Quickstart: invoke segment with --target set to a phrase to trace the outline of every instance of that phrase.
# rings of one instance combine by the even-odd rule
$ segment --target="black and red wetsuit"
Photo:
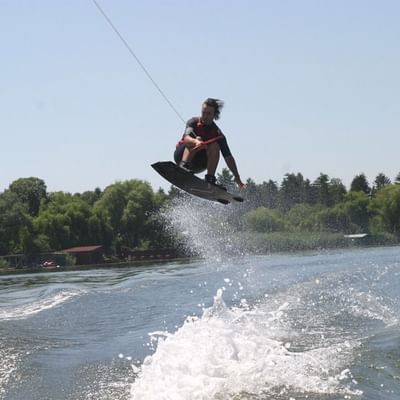
[[[195,138],[199,136],[205,141],[221,135],[223,137],[216,142],[219,146],[222,154],[224,158],[231,156],[231,153],[225,137],[219,127],[214,122],[209,125],[204,124],[199,117],[192,117],[186,124],[185,132],[180,140],[177,144],[174,154],[174,159],[177,164],[181,161],[185,147],[184,140],[185,136],[189,135]],[[205,149],[196,153],[191,162],[193,171],[198,172],[204,171],[207,167],[207,155]]]

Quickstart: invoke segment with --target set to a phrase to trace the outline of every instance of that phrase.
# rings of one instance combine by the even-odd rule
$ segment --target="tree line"
[[[165,239],[158,221],[152,215],[161,208],[167,197],[162,190],[154,192],[149,183],[139,180],[131,180],[112,184],[103,191],[99,189],[73,194],[60,191],[48,193],[45,182],[41,179],[34,177],[30,178],[21,178],[11,183],[8,189],[0,194],[0,255],[11,254],[33,254],[60,250],[75,246],[102,244],[109,254],[119,254],[123,246],[131,248],[144,248],[159,243],[163,247]]]
[[[336,178],[331,178],[326,174],[321,173],[317,179],[312,182],[298,174],[286,174],[280,185],[273,181],[256,184],[251,180],[247,181],[249,203],[258,205],[245,213],[242,219],[245,229],[260,232],[325,232],[353,234],[357,233],[382,234],[388,234],[398,239],[400,232],[400,172],[396,177],[394,183],[383,173],[377,175],[371,186],[364,173],[354,176],[348,191],[340,179]],[[227,179],[230,186],[229,177],[221,175],[221,179]]]
[[[135,179],[111,184],[103,190],[86,191],[82,193],[48,192],[45,182],[37,177],[16,179],[0,196],[0,255],[21,254],[32,254],[56,251],[75,246],[101,244],[110,255],[120,255],[124,248],[135,249],[159,248],[173,245],[173,240],[164,230],[163,222],[157,216],[157,212],[182,193],[172,186],[167,194],[161,189],[154,191],[148,182]],[[313,183],[301,174],[287,173],[280,184],[271,180],[257,184],[251,179],[247,180],[246,202],[237,209],[238,216],[233,223],[237,230],[257,232],[327,232],[389,234],[398,239],[400,234],[400,173],[393,182],[383,173],[379,174],[370,186],[364,174],[355,176],[348,191],[340,179],[332,178],[322,173]],[[233,176],[224,168],[217,178],[230,189],[234,187]]]

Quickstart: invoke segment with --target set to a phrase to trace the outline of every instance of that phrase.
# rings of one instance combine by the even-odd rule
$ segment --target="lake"
[[[146,399],[191,399],[240,400],[273,399],[400,399],[400,247],[353,249],[287,255],[278,254],[261,256],[215,254],[200,260],[110,269],[0,276],[0,398],[9,400]]]

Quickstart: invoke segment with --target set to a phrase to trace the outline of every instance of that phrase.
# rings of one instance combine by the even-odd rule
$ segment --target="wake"
[[[65,302],[78,295],[81,294],[81,291],[75,290],[62,290],[28,304],[24,304],[14,307],[9,306],[2,309],[0,309],[0,321],[25,319],[46,310],[48,310],[60,305]]]
[[[243,299],[240,306],[229,309],[223,301],[223,290],[219,289],[215,297],[213,306],[205,310],[200,318],[189,317],[176,333],[156,332],[150,334],[152,340],[156,342],[157,350],[153,355],[147,357],[139,368],[135,367],[137,377],[131,388],[131,400],[152,400],[163,399],[186,400],[225,399],[242,398],[245,394],[266,395],[290,393],[294,391],[323,394],[356,394],[355,383],[350,372],[345,366],[352,357],[352,353],[358,342],[349,340],[314,349],[301,351],[291,351],[289,338],[293,335],[284,318],[287,302],[277,306],[272,310],[262,304],[250,308]]]

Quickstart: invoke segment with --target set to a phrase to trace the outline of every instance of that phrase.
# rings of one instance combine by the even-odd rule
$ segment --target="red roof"
[[[70,253],[83,253],[94,252],[102,248],[102,246],[100,245],[93,245],[91,246],[79,246],[66,249],[62,250],[65,252]]]

